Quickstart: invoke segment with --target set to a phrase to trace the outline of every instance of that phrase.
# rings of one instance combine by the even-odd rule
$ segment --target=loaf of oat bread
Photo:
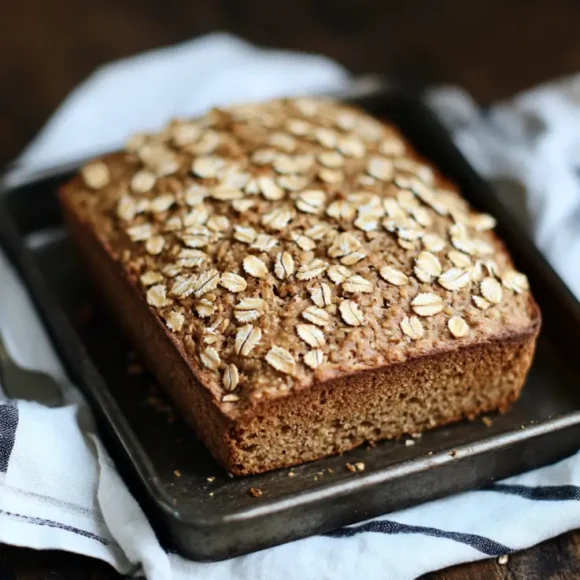
[[[59,193],[66,218],[87,267],[122,326],[185,417],[217,460],[233,474],[251,474],[343,452],[363,443],[421,431],[492,410],[503,410],[518,397],[533,355],[541,318],[524,275],[515,271],[503,245],[493,233],[494,217],[473,211],[451,183],[416,153],[398,130],[354,108],[322,99],[295,99],[215,109],[199,119],[174,121],[159,133],[132,136],[123,152],[106,156],[85,166]]]

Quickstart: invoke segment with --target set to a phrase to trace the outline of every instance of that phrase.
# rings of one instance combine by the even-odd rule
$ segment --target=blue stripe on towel
[[[580,487],[572,485],[552,486],[535,486],[513,485],[497,483],[482,488],[482,491],[491,491],[520,496],[527,499],[541,501],[561,501],[580,500]]]
[[[421,534],[433,537],[448,539],[468,545],[477,550],[489,556],[497,556],[511,552],[511,548],[485,537],[474,534],[450,532],[430,527],[408,525],[388,520],[380,520],[366,523],[361,525],[343,528],[324,534],[325,536],[335,538],[347,538],[362,533],[403,534]]]
[[[17,404],[13,401],[9,401],[0,405],[0,473],[6,473],[8,468],[9,461],[14,445],[19,416]]]

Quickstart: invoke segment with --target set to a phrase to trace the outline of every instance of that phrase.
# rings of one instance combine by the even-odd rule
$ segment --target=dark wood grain
[[[78,83],[103,62],[186,39],[213,30],[230,30],[262,45],[317,52],[336,58],[355,73],[380,72],[408,81],[457,83],[467,88],[481,103],[488,103],[545,80],[580,70],[580,46],[577,29],[580,18],[580,3],[573,0],[409,0],[402,2],[367,0],[293,0],[289,2],[217,0],[182,1],[178,0],[103,0],[96,2],[69,0],[20,0],[0,3],[0,165],[15,157],[67,94]],[[504,567],[491,560],[457,567],[426,576],[429,580],[498,579],[580,579],[580,532],[573,532],[514,555]],[[109,566],[94,560],[60,552],[39,552],[0,545],[0,577],[20,580],[77,579],[107,580],[119,577]]]
[[[580,532],[571,532],[545,542],[531,549],[510,555],[507,564],[503,566],[498,564],[496,560],[489,560],[458,566],[424,576],[422,580],[472,580],[478,578],[489,580],[571,580],[580,578]]]
[[[580,46],[577,40],[577,23],[580,19],[580,3],[573,0],[534,1],[514,0],[409,0],[403,2],[364,0],[293,0],[289,2],[272,2],[265,0],[200,0],[192,2],[173,0],[102,0],[98,2],[67,0],[20,0],[16,2],[3,2],[0,14],[0,163],[14,157],[71,89],[101,63],[148,49],[184,40],[212,30],[231,30],[259,44],[323,53],[338,60],[355,72],[384,72],[403,77],[420,77],[426,81],[450,81],[463,85],[483,102],[506,96],[540,81],[580,69]]]

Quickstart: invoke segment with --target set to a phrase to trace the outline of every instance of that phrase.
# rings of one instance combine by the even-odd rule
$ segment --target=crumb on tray
[[[491,427],[493,424],[493,422],[491,418],[487,416],[483,416],[481,419],[481,420],[485,425],[487,427]]]
[[[356,462],[355,464],[349,463],[345,463],[345,468],[349,471],[353,473],[357,472],[361,472],[365,470],[365,464],[362,462]]]

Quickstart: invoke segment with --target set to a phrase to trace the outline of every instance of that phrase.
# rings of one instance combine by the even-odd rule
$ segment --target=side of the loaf
[[[398,438],[406,434],[413,435],[465,418],[472,419],[481,414],[498,410],[503,412],[519,397],[532,361],[539,325],[539,317],[536,324],[521,334],[504,336],[466,347],[448,350],[318,384],[293,396],[264,403],[236,422],[228,432],[229,468],[235,474],[248,474],[292,465],[347,451],[363,443]]]
[[[70,184],[61,189],[59,195],[69,233],[72,237],[86,271],[130,342],[138,350],[149,368],[168,392],[181,415],[191,426],[199,438],[222,466],[229,470],[231,462],[231,454],[227,441],[227,433],[231,426],[231,421],[220,410],[210,392],[199,383],[183,354],[169,337],[165,328],[151,312],[137,287],[126,274],[120,263],[114,259],[106,243],[98,238],[90,222],[71,196],[72,190]]]

